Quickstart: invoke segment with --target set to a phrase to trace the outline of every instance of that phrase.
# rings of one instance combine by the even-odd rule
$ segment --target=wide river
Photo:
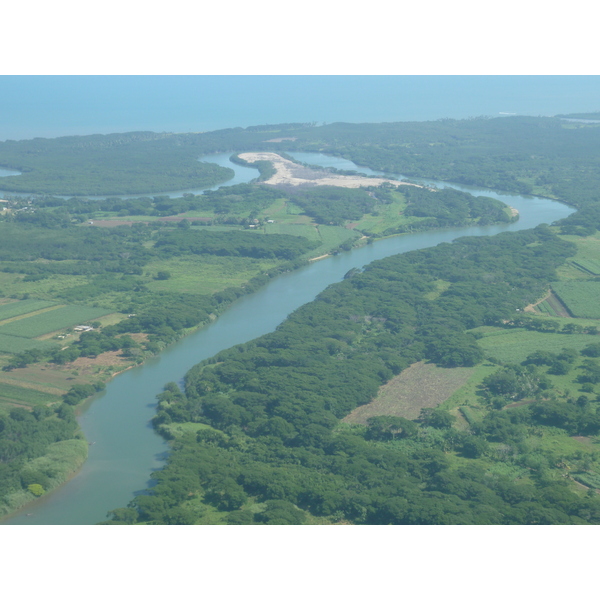
[[[240,298],[213,323],[183,339],[143,365],[120,374],[107,385],[106,390],[82,407],[79,419],[83,431],[90,444],[88,460],[77,474],[65,485],[37,500],[3,523],[8,524],[94,524],[106,519],[109,510],[127,505],[137,493],[148,487],[152,471],[162,467],[169,447],[154,431],[150,422],[155,413],[156,397],[168,381],[181,382],[186,372],[195,364],[231,346],[248,341],[272,331],[294,310],[313,299],[329,285],[340,281],[351,268],[362,267],[376,260],[395,254],[437,245],[466,235],[477,236],[527,229],[563,218],[575,210],[566,205],[543,198],[518,196],[438,182],[438,187],[450,187],[499,199],[520,211],[520,221],[509,225],[459,228],[397,236],[322,260],[276,278],[254,294]],[[319,154],[290,153],[302,162],[372,174],[381,173],[358,167],[349,161]],[[237,176],[225,185],[247,181],[257,176],[256,170],[230,163],[227,155],[220,154],[201,159],[233,168]],[[420,180],[428,184],[437,183],[430,180]]]

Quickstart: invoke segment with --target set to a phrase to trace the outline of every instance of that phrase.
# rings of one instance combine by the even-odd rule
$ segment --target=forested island
[[[600,457],[593,443],[600,432],[597,291],[599,273],[598,125],[553,118],[506,117],[372,125],[286,124],[194,134],[119,134],[0,143],[0,166],[22,173],[0,179],[5,194],[0,231],[0,508],[5,514],[62,483],[85,459],[88,447],[76,424],[74,407],[97,391],[115,373],[144,361],[187,333],[215,319],[233,300],[258,288],[274,276],[318,258],[392,235],[475,224],[508,223],[517,216],[500,201],[447,188],[433,189],[391,176],[385,181],[304,167],[302,184],[275,183],[276,162],[257,161],[260,176],[253,182],[170,199],[160,192],[213,185],[228,176],[225,169],[196,160],[210,152],[230,152],[241,162],[247,153],[326,152],[387,173],[430,178],[558,199],[578,208],[568,219],[526,231],[472,238],[388,258],[352,273],[290,316],[275,332],[204,361],[188,373],[184,390],[166,381],[153,426],[172,444],[167,465],[153,475],[156,485],[124,507],[112,510],[106,523],[231,524],[507,524],[596,523],[600,517]],[[127,200],[116,196],[139,192],[149,195]],[[421,389],[414,389],[414,372],[423,380]]]

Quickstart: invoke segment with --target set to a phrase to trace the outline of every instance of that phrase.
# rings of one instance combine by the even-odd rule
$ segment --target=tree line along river
[[[63,486],[28,505],[2,524],[94,524],[104,520],[109,510],[126,505],[138,493],[148,487],[152,470],[160,469],[168,451],[168,444],[154,432],[150,421],[155,413],[155,398],[169,381],[180,382],[191,367],[223,350],[273,331],[292,311],[312,300],[329,285],[340,281],[350,269],[363,267],[371,262],[395,254],[437,245],[464,236],[480,236],[532,228],[541,223],[550,223],[568,216],[574,209],[562,203],[539,197],[526,197],[422,179],[415,181],[440,187],[451,187],[474,194],[494,197],[517,209],[521,216],[515,224],[466,227],[401,235],[318,261],[292,272],[280,275],[254,294],[240,298],[214,322],[176,343],[142,365],[121,374],[108,383],[106,389],[80,408],[79,423],[90,445],[88,460],[77,474]],[[312,153],[288,153],[301,162],[377,175],[382,173],[358,167],[348,160]],[[256,177],[257,170],[230,163],[228,153],[204,157],[200,160],[234,168],[236,176],[225,185],[246,182]]]

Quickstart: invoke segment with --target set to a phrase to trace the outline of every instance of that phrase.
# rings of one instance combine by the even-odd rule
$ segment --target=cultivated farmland
[[[538,350],[544,350],[558,353],[563,347],[575,349],[579,351],[591,343],[597,341],[597,337],[584,334],[567,334],[531,331],[523,329],[500,330],[490,332],[478,341],[485,353],[503,362],[512,363],[522,362],[529,355]]]
[[[56,305],[56,302],[30,299],[32,300],[24,300],[1,305],[0,306],[0,321],[2,321],[14,317],[26,314]]]
[[[101,308],[71,305],[51,311],[18,320],[0,326],[0,334],[29,338],[33,338],[82,323],[106,315],[113,311]]]
[[[571,313],[575,317],[600,319],[600,282],[594,281],[565,281],[551,284],[554,292]]]
[[[34,349],[43,349],[53,345],[52,342],[41,340],[36,340],[17,336],[0,334],[0,353],[12,354]]]
[[[46,404],[50,402],[56,402],[60,400],[60,397],[33,389],[14,386],[0,381],[0,403],[12,405],[23,405],[27,406],[39,404]]]
[[[600,276],[600,261],[594,260],[579,259],[571,261],[573,265],[590,274],[596,276]]]

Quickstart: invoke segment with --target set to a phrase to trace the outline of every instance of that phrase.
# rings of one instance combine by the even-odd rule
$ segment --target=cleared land
[[[457,390],[466,383],[474,372],[473,368],[462,368],[445,369],[429,363],[420,362],[412,365],[379,389],[378,396],[370,403],[357,408],[344,418],[343,422],[353,424],[366,424],[369,418],[377,416],[396,416],[411,419],[418,418],[422,408],[434,408],[446,400]]]
[[[379,178],[370,178],[358,176],[337,175],[303,166],[286,159],[275,153],[269,152],[240,153],[239,157],[249,163],[264,161],[271,162],[276,171],[275,175],[263,183],[271,185],[290,185],[294,186],[307,185],[322,185],[354,188],[376,186],[386,183],[398,186],[405,185],[419,186],[391,179]]]

